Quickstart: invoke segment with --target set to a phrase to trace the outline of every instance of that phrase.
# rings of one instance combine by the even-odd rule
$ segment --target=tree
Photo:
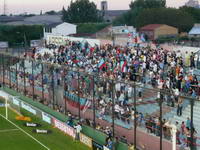
[[[56,15],[57,13],[53,10],[47,12],[44,14],[52,15]]]
[[[116,25],[126,25],[124,24],[128,25],[131,25],[135,26],[136,22],[135,18],[139,15],[139,12],[143,9],[141,8],[134,8],[136,9],[130,10],[117,18],[113,21],[113,24]]]
[[[181,9],[180,10],[184,12],[186,12],[191,15],[194,19],[196,23],[200,23],[200,9],[198,8],[184,6],[179,8]]]
[[[129,5],[131,9],[140,8],[164,8],[166,5],[166,0],[137,0],[133,2],[130,3],[132,4]]]
[[[139,28],[145,25],[152,24],[165,24],[173,26],[178,28],[180,32],[185,32],[189,31],[192,27],[195,21],[191,15],[186,12],[184,12],[178,9],[172,8],[160,8],[158,9],[154,8],[152,9],[145,9],[140,12],[136,19],[136,27]]]
[[[63,7],[62,15],[63,13],[62,20],[71,23],[81,23],[96,22],[100,21],[100,16],[99,18],[97,7],[94,3],[89,1],[90,0],[76,0],[75,2],[71,1],[70,5],[66,11]]]
[[[132,1],[130,5],[129,5],[131,9],[126,13],[119,17],[114,20],[113,24],[116,25],[122,25],[126,24],[127,25],[131,25],[135,26],[136,24],[136,18],[143,9],[154,8],[165,8],[166,2],[166,0],[135,0],[133,3]]]

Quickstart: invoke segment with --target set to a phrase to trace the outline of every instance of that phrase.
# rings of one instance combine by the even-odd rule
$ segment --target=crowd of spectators
[[[137,121],[137,125],[146,128],[149,133],[153,133],[159,137],[160,132],[160,125],[159,117],[153,116],[134,110],[132,103],[130,102],[133,97],[133,87],[129,84],[124,84],[130,81],[138,82],[137,93],[137,101],[145,101],[145,94],[154,89],[159,89],[164,93],[157,91],[150,96],[155,96],[155,99],[162,99],[169,107],[177,107],[177,115],[182,116],[183,104],[184,100],[179,97],[182,95],[191,96],[194,98],[198,98],[200,94],[198,86],[198,79],[194,72],[196,65],[197,59],[194,53],[183,53],[181,51],[171,51],[158,47],[155,49],[148,47],[144,48],[136,47],[131,47],[113,46],[108,44],[101,46],[96,45],[92,47],[87,43],[76,42],[70,41],[66,41],[66,44],[61,46],[50,46],[47,52],[41,53],[43,52],[34,48],[31,54],[33,59],[53,64],[69,66],[71,69],[75,68],[87,73],[92,74],[96,76],[95,80],[88,76],[84,75],[80,75],[80,79],[78,79],[78,73],[73,71],[65,73],[61,68],[53,71],[54,79],[54,86],[64,86],[65,91],[69,92],[75,95],[78,95],[82,98],[90,99],[93,91],[91,87],[93,87],[96,101],[96,107],[100,119],[105,119],[106,116],[112,116],[112,98],[114,97],[115,101],[114,110],[115,118],[122,121],[126,124],[130,124],[135,118]],[[187,135],[187,131],[192,130],[187,126],[183,133],[181,129],[179,135]],[[166,127],[162,127],[166,137],[171,137]],[[36,76],[32,78],[30,76],[26,75],[29,82],[40,77],[42,76]],[[104,78],[117,80],[114,84],[114,88],[112,91],[113,83]],[[51,75],[46,75],[43,80],[51,80]],[[57,111],[61,111],[64,112],[62,106],[57,106]],[[23,79],[23,69],[21,69],[20,77]],[[31,55],[25,54],[24,57],[27,57]],[[64,79],[66,84],[62,84]],[[164,118],[163,123],[167,122]],[[48,84],[48,81],[43,82]],[[134,116],[136,113],[136,119]]]

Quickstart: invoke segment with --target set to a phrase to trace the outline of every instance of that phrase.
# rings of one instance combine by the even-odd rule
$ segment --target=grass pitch
[[[26,123],[23,121],[18,121],[14,118],[18,115],[9,109],[8,110],[8,119],[14,123],[15,125],[14,125],[4,118],[5,114],[5,107],[0,107],[0,150],[47,150],[47,148],[51,150],[87,150],[91,149],[89,148],[83,144],[78,141],[76,141],[59,130],[44,122],[40,119],[35,116],[24,110],[21,110],[21,113],[25,116],[31,117],[32,121],[32,122],[41,124],[42,126],[41,127],[37,127],[37,129],[41,129],[50,130],[53,132],[50,134],[40,134],[32,133],[32,127],[26,127],[22,124]],[[16,125],[21,128],[24,131],[22,131],[15,126]],[[34,138],[32,138],[26,134],[27,133],[33,137]],[[26,133],[22,132],[25,131]],[[43,144],[44,146],[41,145]]]

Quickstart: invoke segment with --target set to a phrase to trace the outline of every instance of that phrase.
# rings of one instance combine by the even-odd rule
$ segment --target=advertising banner
[[[94,150],[103,150],[103,145],[96,143],[98,142],[92,141],[93,149]]]
[[[74,139],[76,135],[75,129],[58,120],[54,118],[53,119],[53,124],[54,126],[62,131],[67,134],[73,137]]]
[[[51,117],[47,114],[43,112],[42,113],[42,117],[43,121],[47,122],[47,123],[51,124]]]
[[[20,101],[13,97],[13,104],[18,105],[16,106],[20,106]]]
[[[65,45],[66,41],[70,40],[71,41],[78,41],[82,43],[87,43],[85,42],[89,43],[90,46],[94,47],[96,45],[100,46],[100,40],[94,39],[81,38],[68,36],[61,36],[51,35],[47,35],[47,44],[63,45]]]
[[[80,134],[80,141],[89,147],[92,148],[92,139],[81,133]]]
[[[36,114],[36,110],[35,110],[29,106],[25,104],[22,102],[21,103],[21,107],[30,112],[34,114],[35,116]]]

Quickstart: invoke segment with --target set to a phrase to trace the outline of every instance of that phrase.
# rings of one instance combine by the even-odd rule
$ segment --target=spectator
[[[80,123],[79,123],[74,127],[76,130],[76,139],[79,140],[80,138],[80,133],[82,129],[82,128]]]

